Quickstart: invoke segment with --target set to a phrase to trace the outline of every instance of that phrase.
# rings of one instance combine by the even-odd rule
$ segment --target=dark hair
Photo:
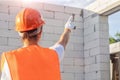
[[[38,34],[31,36],[29,35],[31,34],[35,31],[37,30],[37,28],[32,30],[26,31],[21,31],[21,33],[25,33],[24,34],[22,38],[22,40],[26,39],[31,40],[37,40],[37,38]],[[41,29],[40,34],[42,31],[42,26]]]

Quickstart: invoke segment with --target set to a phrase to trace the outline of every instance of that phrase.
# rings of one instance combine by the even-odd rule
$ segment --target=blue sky
[[[83,8],[95,1],[96,0],[22,0],[25,1],[36,1],[49,3],[61,5],[69,6]],[[116,13],[109,16],[109,35],[114,36],[116,32],[120,32],[120,11],[118,12],[116,12]]]
[[[118,12],[117,12],[109,16],[109,34],[112,36],[114,36],[116,32],[120,32],[120,11]]]

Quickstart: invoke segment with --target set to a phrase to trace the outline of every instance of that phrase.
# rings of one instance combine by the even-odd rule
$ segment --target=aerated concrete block
[[[53,11],[64,12],[64,6],[57,5],[49,4],[44,4],[44,10],[51,11]]]

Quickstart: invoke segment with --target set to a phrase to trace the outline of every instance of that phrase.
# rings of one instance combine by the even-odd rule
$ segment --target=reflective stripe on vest
[[[51,50],[47,48],[43,48],[39,46],[35,45],[31,45],[33,46],[28,46],[30,47],[23,48],[9,52],[5,53],[5,56],[7,60],[11,75],[12,79],[13,80],[61,80],[60,77],[60,72],[59,61],[57,53],[53,50]]]

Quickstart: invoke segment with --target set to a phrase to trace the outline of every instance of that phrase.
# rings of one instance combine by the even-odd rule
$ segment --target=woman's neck
[[[32,41],[24,40],[23,45],[23,47],[27,47],[31,45],[38,45],[38,42],[36,41]]]

